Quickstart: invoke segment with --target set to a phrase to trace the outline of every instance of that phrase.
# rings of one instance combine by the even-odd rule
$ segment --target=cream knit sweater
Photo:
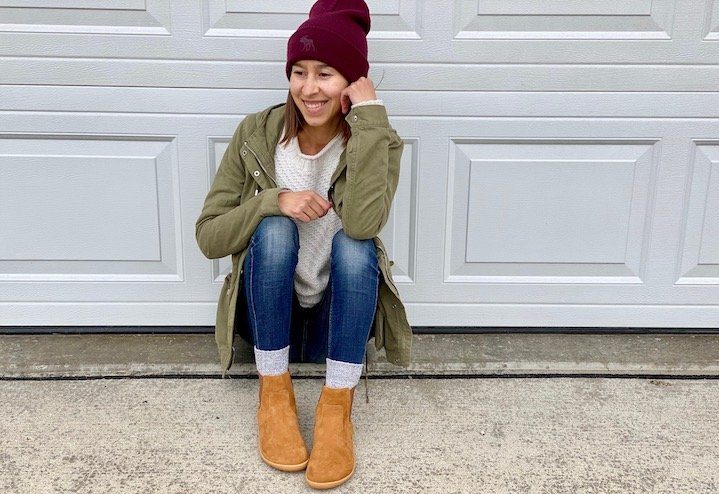
[[[294,280],[294,285],[300,305],[305,308],[318,304],[329,281],[331,247],[334,234],[342,228],[341,220],[331,207],[325,216],[306,223],[292,218],[298,228],[300,246]],[[314,155],[306,155],[301,152],[297,136],[286,145],[278,144],[275,153],[275,169],[278,186],[296,191],[313,190],[326,200],[331,177],[339,162],[339,158],[344,149],[341,132],[331,140],[324,148]],[[353,107],[368,104],[382,104],[382,100],[372,100],[353,105]]]
[[[292,218],[298,228],[300,246],[294,280],[295,290],[301,307],[311,307],[320,301],[329,279],[329,260],[333,235],[342,228],[341,220],[331,207],[325,216],[306,223]],[[286,146],[278,144],[275,155],[275,166],[278,186],[296,191],[312,189],[325,199],[331,176],[337,165],[339,157],[343,150],[342,135],[338,134],[321,151],[314,155],[305,155],[300,150],[296,136]]]

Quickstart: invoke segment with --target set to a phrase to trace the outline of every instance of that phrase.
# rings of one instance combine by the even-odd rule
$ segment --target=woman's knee
[[[378,271],[378,259],[374,242],[372,239],[365,239],[361,240],[352,238],[346,235],[341,228],[334,236],[332,242],[332,252],[331,261],[333,270],[343,270],[351,273],[356,272],[361,272],[365,270]]]
[[[284,216],[269,216],[262,219],[252,236],[250,245],[253,255],[262,254],[263,258],[267,258],[269,262],[278,263],[284,261],[296,261],[299,248],[299,235],[297,226],[291,218]]]

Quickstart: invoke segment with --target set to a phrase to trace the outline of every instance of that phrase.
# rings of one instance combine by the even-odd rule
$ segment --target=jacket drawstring
[[[229,364],[227,367],[223,367],[222,372],[222,379],[228,378],[232,378],[231,377],[228,373],[228,372],[234,361],[235,350],[233,345],[232,347],[231,345],[230,355],[230,359]]]

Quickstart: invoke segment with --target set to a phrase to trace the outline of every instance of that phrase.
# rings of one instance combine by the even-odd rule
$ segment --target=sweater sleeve
[[[376,100],[369,100],[357,103],[352,105],[351,108],[354,108],[367,105],[383,105],[383,100],[379,99],[374,99]]]

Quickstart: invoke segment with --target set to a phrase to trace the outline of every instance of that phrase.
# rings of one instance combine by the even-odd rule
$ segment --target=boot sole
[[[311,481],[305,473],[305,479],[309,486],[313,488],[322,490],[323,489],[328,489],[336,487],[346,482],[353,474],[355,470],[354,465],[352,471],[345,477],[341,479],[335,481],[327,482],[317,482]]]
[[[308,464],[309,458],[303,462],[298,464],[284,464],[276,463],[266,458],[258,448],[259,453],[263,461],[270,466],[276,469],[283,471],[290,472],[294,472],[304,470]]]

